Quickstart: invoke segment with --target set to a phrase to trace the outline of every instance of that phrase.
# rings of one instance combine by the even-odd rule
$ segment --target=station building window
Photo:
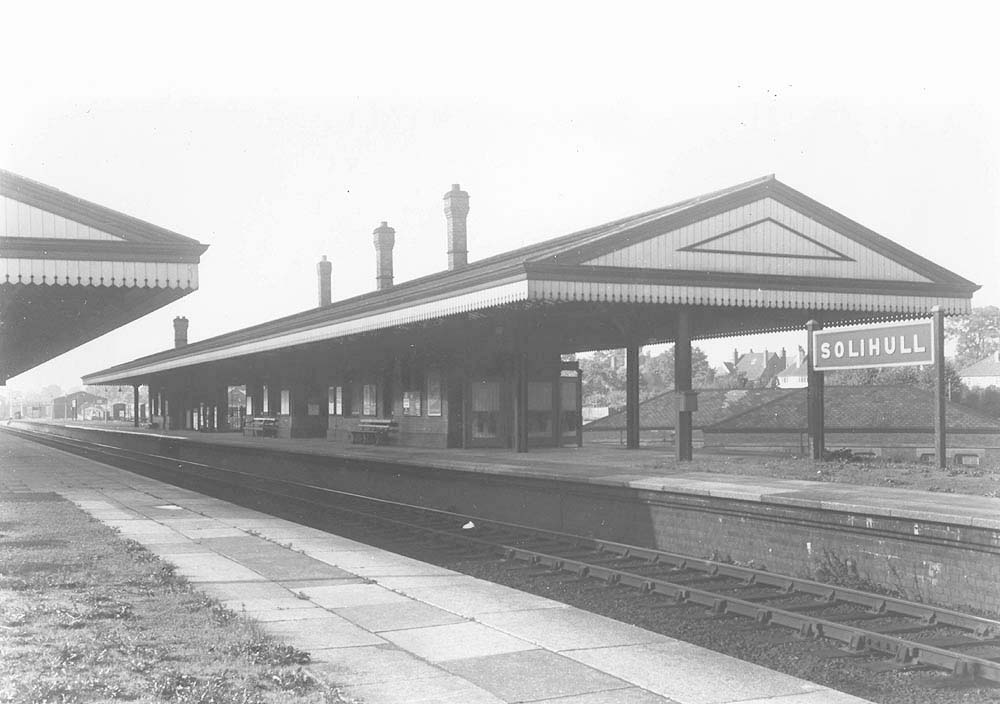
[[[402,397],[402,412],[404,416],[418,416],[422,415],[422,398],[423,376],[422,369],[418,368],[413,362],[404,367],[401,381],[403,390]]]
[[[421,397],[422,395],[420,391],[406,391],[403,395],[403,416],[421,416]]]
[[[338,416],[349,415],[345,410],[344,386],[332,386],[328,388],[328,414]]]
[[[478,439],[497,438],[500,432],[501,410],[501,383],[497,381],[483,380],[479,383],[474,383],[471,388],[472,437]]]
[[[280,415],[290,415],[290,389],[282,389],[280,392]]]
[[[375,384],[364,384],[362,388],[362,416],[373,416],[377,415],[377,389]]]
[[[269,414],[269,389],[267,385],[262,385],[262,414]]]
[[[442,416],[441,387],[441,375],[439,371],[435,370],[427,371],[425,378],[426,398],[426,412],[428,416]]]

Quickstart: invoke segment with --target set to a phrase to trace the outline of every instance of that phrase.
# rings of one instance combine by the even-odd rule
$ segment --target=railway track
[[[840,656],[877,653],[885,657],[887,667],[931,667],[1000,685],[1000,621],[891,597],[731,564],[605,540],[561,533],[349,493],[90,442],[5,427],[6,432],[125,469],[203,488],[249,491],[328,515],[336,511],[339,524],[371,532],[382,532],[398,542],[412,541],[426,546],[428,540],[462,554],[493,554],[531,566],[566,572],[667,597],[667,604],[699,604],[715,615],[745,617],[763,628],[784,628],[805,639],[827,639],[836,643]]]

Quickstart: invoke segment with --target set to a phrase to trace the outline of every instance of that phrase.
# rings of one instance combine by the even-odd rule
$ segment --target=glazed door
[[[506,447],[508,443],[508,431],[504,413],[503,392],[504,387],[501,379],[489,378],[475,381],[469,385],[469,446],[474,447]]]

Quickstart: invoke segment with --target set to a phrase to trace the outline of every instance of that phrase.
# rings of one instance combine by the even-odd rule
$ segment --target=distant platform
[[[135,434],[203,444],[265,449],[280,452],[365,460],[454,471],[494,474],[502,476],[541,478],[598,485],[761,502],[837,511],[852,511],[897,518],[934,521],[1000,530],[1000,498],[792,479],[779,479],[718,472],[721,455],[706,454],[680,466],[669,447],[646,447],[636,450],[604,445],[534,449],[528,453],[497,449],[434,449],[410,447],[351,445],[320,439],[289,439],[250,437],[237,433],[207,433],[195,431],[166,431],[142,429],[123,424],[89,423],[48,423],[24,422],[24,428],[35,424],[109,433]]]

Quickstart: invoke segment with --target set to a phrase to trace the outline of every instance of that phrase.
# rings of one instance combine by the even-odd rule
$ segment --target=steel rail
[[[481,531],[488,527],[521,535],[530,535],[570,547],[585,547],[598,554],[611,554],[617,559],[641,559],[649,565],[665,565],[677,570],[692,570],[711,578],[726,577],[739,580],[745,586],[764,586],[780,590],[777,598],[800,594],[821,599],[816,605],[821,608],[840,602],[867,607],[869,615],[914,618],[921,620],[914,630],[949,626],[972,632],[983,645],[1000,633],[1000,621],[891,597],[716,561],[601,539],[559,532],[356,494],[310,484],[285,480],[78,439],[6,427],[2,429],[40,443],[67,448],[78,454],[95,454],[131,463],[139,462],[159,471],[168,471],[231,488],[254,484],[283,486],[293,491],[268,493],[325,510],[331,508],[371,521],[391,524],[407,532],[417,530],[447,542],[475,545],[507,557],[621,585],[671,598],[676,603],[695,603],[711,609],[715,614],[733,614],[750,618],[763,625],[778,625],[797,631],[802,637],[824,637],[844,643],[850,651],[872,650],[889,655],[902,665],[930,665],[963,675],[1000,683],[1000,662],[825,619],[647,575],[472,535],[452,527],[436,527],[366,511],[338,506],[301,495],[301,491],[442,519],[447,526],[471,520]],[[238,476],[242,481],[233,483],[191,472],[198,469]]]

